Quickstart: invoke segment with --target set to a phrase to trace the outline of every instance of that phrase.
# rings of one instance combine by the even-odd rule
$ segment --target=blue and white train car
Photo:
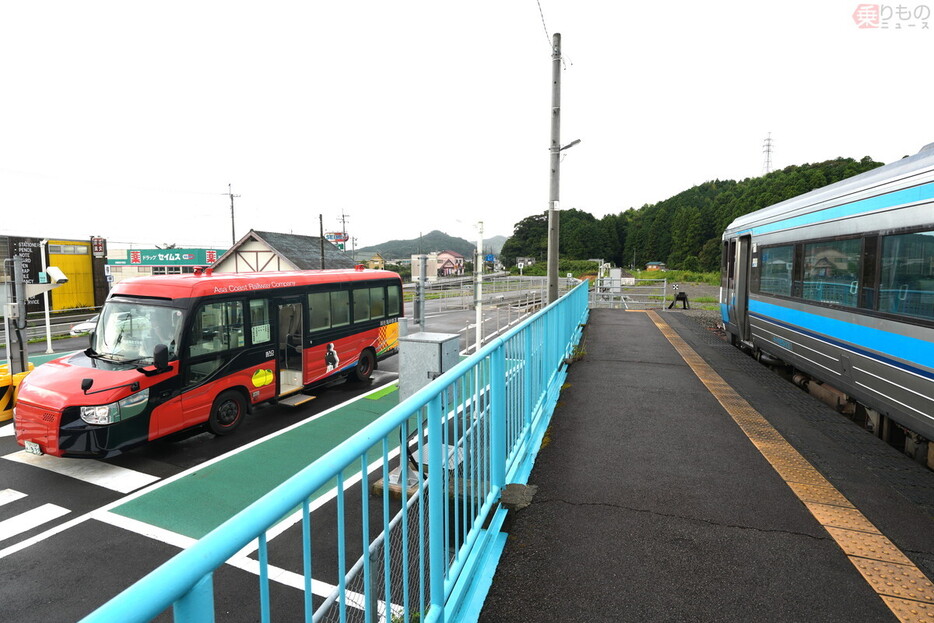
[[[934,143],[913,156],[740,217],[730,224],[723,235],[723,259],[720,303],[724,325],[733,342],[784,361],[799,370],[848,394],[853,399],[930,439],[934,439]]]

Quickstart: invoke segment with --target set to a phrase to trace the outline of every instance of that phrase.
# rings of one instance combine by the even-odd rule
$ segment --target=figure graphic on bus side
[[[338,367],[340,361],[335,349],[333,343],[328,343],[325,355],[326,371],[330,372],[334,370]]]

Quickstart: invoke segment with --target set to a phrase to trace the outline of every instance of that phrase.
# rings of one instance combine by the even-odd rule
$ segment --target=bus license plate
[[[40,447],[37,443],[29,441],[25,441],[25,450],[26,452],[34,455],[41,456],[43,453],[40,448]]]

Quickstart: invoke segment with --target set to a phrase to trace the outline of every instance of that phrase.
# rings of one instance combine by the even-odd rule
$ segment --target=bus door
[[[303,339],[304,335],[303,322],[303,307],[301,302],[280,302],[278,306],[278,340],[279,396],[295,393],[303,388]]]

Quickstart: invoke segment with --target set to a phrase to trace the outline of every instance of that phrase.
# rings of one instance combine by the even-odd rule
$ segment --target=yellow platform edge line
[[[904,623],[931,621],[934,608],[934,584],[838,490],[815,468],[760,414],[728,384],[654,311],[648,310],[647,315],[739,427],[813,516],[828,532],[857,570],[897,618]],[[801,487],[802,481],[806,485],[820,488],[829,500],[806,499],[808,487]],[[854,544],[857,539],[872,539],[871,546],[859,546]]]

